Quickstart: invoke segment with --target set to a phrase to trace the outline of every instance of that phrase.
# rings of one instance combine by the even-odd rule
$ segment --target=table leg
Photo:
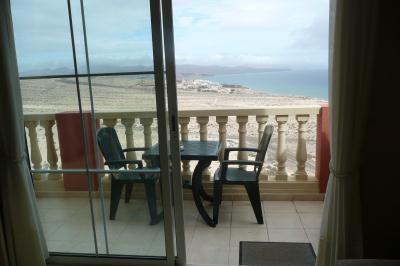
[[[203,186],[202,185],[202,174],[203,170],[211,164],[211,160],[203,159],[201,161],[200,159],[194,170],[192,178],[192,188],[193,198],[195,202],[197,208],[204,221],[211,227],[215,227],[216,225],[213,220],[208,214],[206,211],[202,202],[202,193],[205,193]],[[204,194],[207,196],[205,197],[210,197],[208,194]],[[211,201],[212,201],[212,197],[211,196]]]

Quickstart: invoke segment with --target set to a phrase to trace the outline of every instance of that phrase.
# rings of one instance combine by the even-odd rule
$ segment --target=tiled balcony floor
[[[316,251],[318,241],[323,202],[315,201],[263,201],[264,217],[264,225],[258,225],[249,201],[224,201],[220,209],[220,222],[216,228],[211,228],[204,224],[192,201],[185,201],[185,210],[184,214],[188,263],[193,264],[226,264],[237,265],[239,257],[239,241],[270,241],[293,242],[311,242]],[[39,210],[49,250],[55,252],[95,253],[89,201],[84,198],[38,198]],[[127,204],[121,200],[115,221],[106,220],[110,253],[115,254],[161,256],[165,254],[164,241],[163,222],[152,226],[148,225],[149,220],[146,201],[140,200],[132,200]],[[95,220],[99,252],[105,254],[105,246],[103,226],[99,205],[99,199],[94,200]],[[105,203],[106,214],[108,214],[109,202],[106,198]]]

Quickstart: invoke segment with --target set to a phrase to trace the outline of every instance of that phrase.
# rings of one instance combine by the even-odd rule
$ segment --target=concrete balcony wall
[[[181,139],[185,140],[196,139],[204,140],[211,139],[220,141],[226,146],[252,147],[256,146],[264,128],[268,124],[273,124],[275,129],[273,142],[269,150],[260,179],[261,195],[264,200],[319,200],[323,198],[315,172],[315,161],[310,154],[320,155],[316,150],[316,146],[309,143],[311,139],[308,135],[309,131],[317,132],[317,116],[322,108],[318,105],[311,106],[287,106],[247,109],[180,110],[179,117]],[[55,118],[55,114],[26,114],[25,122],[32,169],[61,169],[62,165],[59,150],[58,135]],[[96,119],[100,119],[101,126],[115,127],[123,147],[148,147],[158,142],[156,112],[139,112],[104,112],[96,113]],[[38,195],[62,196],[69,195],[75,196],[80,195],[87,196],[85,192],[64,191],[63,178],[62,174],[33,174],[35,189]],[[247,195],[242,187],[229,186],[224,191],[224,198],[231,200],[247,200]],[[212,174],[218,166],[218,162],[214,162],[203,174],[205,188],[212,194]],[[188,161],[182,161],[182,175],[184,179],[189,179],[196,163]],[[102,179],[107,196],[110,187],[109,177],[105,175]],[[242,159],[251,158],[255,155],[242,152],[232,156]],[[139,197],[143,195],[141,187],[137,185],[135,194]],[[128,159],[141,158],[141,154],[130,153]],[[185,190],[183,195],[187,199],[191,199],[191,191]],[[320,161],[321,157],[315,160]]]

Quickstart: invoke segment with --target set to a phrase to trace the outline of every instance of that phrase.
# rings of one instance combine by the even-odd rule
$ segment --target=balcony
[[[259,137],[267,123],[274,124],[275,130],[260,180],[261,198],[263,202],[265,224],[261,225],[257,224],[245,191],[242,187],[230,186],[224,188],[223,203],[220,216],[220,222],[216,228],[207,227],[199,216],[192,200],[192,193],[188,190],[184,190],[186,243],[189,263],[214,264],[238,264],[238,249],[239,241],[247,240],[260,241],[282,241],[311,242],[315,250],[317,246],[324,193],[321,183],[328,177],[323,175],[325,162],[316,146],[329,145],[321,141],[322,128],[324,123],[322,108],[318,105],[305,106],[271,107],[259,109],[227,109],[183,110],[179,111],[181,139],[218,140],[228,146],[250,147],[257,145]],[[94,253],[94,242],[89,240],[92,234],[88,199],[86,191],[66,191],[62,174],[33,174],[33,180],[50,251],[85,252]],[[142,187],[138,186],[134,189],[132,201],[128,204],[121,202],[115,222],[106,219],[110,246],[110,252],[117,254],[164,255],[162,223],[150,228]],[[55,114],[27,114],[25,118],[32,169],[58,169],[62,167],[59,148]],[[101,126],[115,127],[123,147],[148,147],[157,142],[156,113],[148,112],[102,112],[95,114]],[[206,190],[212,195],[212,174],[219,163],[214,163],[202,174]],[[194,168],[195,162],[182,161],[182,174],[184,179],[189,179]],[[108,201],[110,186],[109,176],[105,175],[102,179],[105,195],[105,209],[108,213]],[[99,214],[100,202],[95,191],[94,206],[95,214]],[[99,253],[105,252],[104,239],[99,237]],[[251,154],[239,153],[234,156],[245,160]],[[95,215],[95,222],[100,228],[102,222],[100,215]],[[130,154],[130,159],[141,158],[141,154]],[[147,244],[140,245],[145,239]],[[103,235],[98,227],[98,234]]]
[[[219,140],[229,146],[249,147],[257,145],[258,139],[267,122],[275,125],[275,130],[261,177],[261,195],[263,200],[323,200],[323,195],[320,191],[318,176],[316,172],[315,163],[318,159],[316,153],[316,128],[321,126],[317,119],[320,114],[321,106],[294,106],[290,107],[273,107],[261,109],[231,109],[185,110],[179,111],[181,139]],[[29,150],[33,169],[58,169],[62,167],[59,149],[57,128],[55,126],[55,114],[27,114],[25,118]],[[116,127],[122,146],[126,147],[143,146],[148,147],[157,142],[156,137],[155,112],[108,112],[95,114],[100,121],[101,126]],[[62,175],[52,174],[47,175],[39,174],[33,175],[37,196],[64,196],[71,193],[64,191],[63,179]],[[244,190],[233,187],[225,191],[224,200],[248,200]],[[182,174],[184,179],[190,178],[194,165],[190,162],[185,160],[182,164]],[[210,178],[213,171],[218,164],[211,166],[209,171],[204,171],[205,187],[210,191],[212,182]],[[109,180],[106,175],[103,179],[106,191],[109,189]],[[249,155],[244,152],[237,154],[238,158],[245,159]],[[139,158],[140,154],[130,154],[130,159]],[[190,192],[184,194],[184,199],[190,199]],[[80,195],[77,191],[74,195]]]

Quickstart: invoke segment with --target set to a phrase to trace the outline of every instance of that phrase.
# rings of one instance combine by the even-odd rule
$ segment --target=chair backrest
[[[101,150],[106,162],[111,161],[121,160],[125,160],[125,157],[115,129],[110,127],[105,127],[97,130],[97,138],[98,144]],[[109,165],[110,169],[119,169],[126,166],[122,162],[121,164]]]
[[[273,129],[274,129],[272,125],[267,125],[264,130],[263,133],[262,137],[258,146],[259,152],[257,152],[256,159],[256,161],[260,161],[264,162],[267,150],[273,133]],[[253,170],[257,171],[257,175],[258,177],[262,169],[262,165],[254,168],[256,169]]]

